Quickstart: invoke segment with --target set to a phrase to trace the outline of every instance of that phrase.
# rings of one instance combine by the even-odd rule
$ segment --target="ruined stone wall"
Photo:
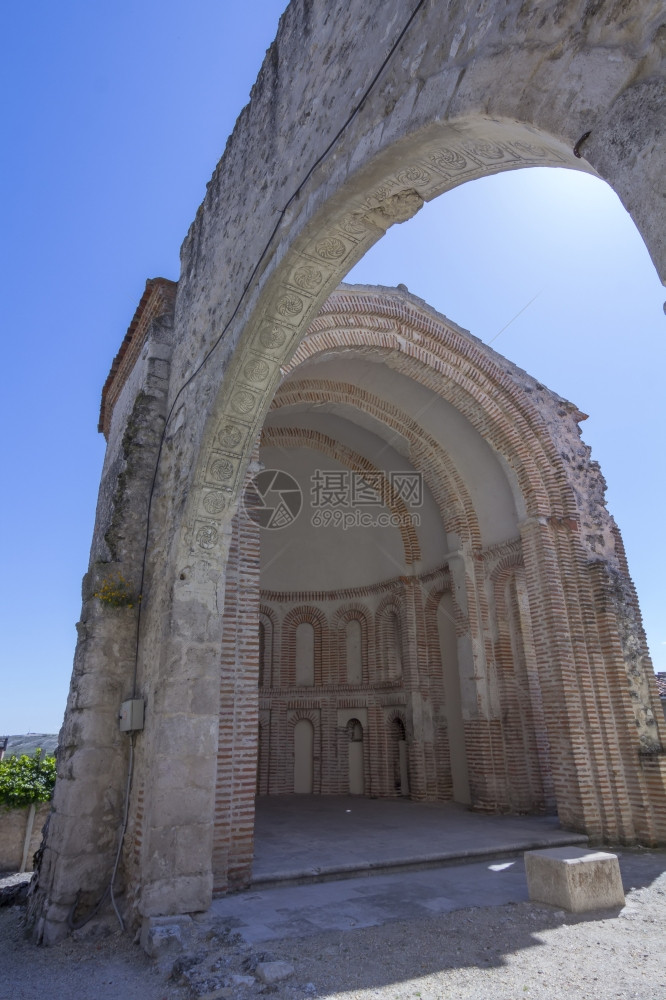
[[[108,430],[108,442],[101,481],[88,571],[83,579],[81,620],[77,623],[78,640],[64,723],[58,739],[57,778],[45,847],[31,904],[37,936],[49,944],[92,911],[109,885],[121,836],[130,752],[130,736],[119,731],[120,704],[136,692],[134,673],[143,557],[146,543],[146,517],[164,423],[173,327],[173,283],[161,280],[149,284],[130,329],[133,335],[133,362],[106,383],[115,401],[112,408],[103,408],[99,426]],[[106,583],[132,594],[131,606],[110,606],[96,597]],[[117,884],[122,895],[122,877]]]
[[[486,3],[482,0],[437,3],[292,0],[185,243],[172,333],[155,341],[175,344],[165,401],[166,377],[130,404],[133,415],[110,444],[82,618],[49,838],[31,907],[38,937],[50,942],[63,934],[72,908],[86,910],[108,885],[122,821],[128,750],[117,731],[117,705],[135,689],[147,700],[146,728],[137,738],[124,877],[131,890],[131,919],[206,907],[212,882],[210,862],[190,850],[193,837],[211,837],[215,783],[220,651],[224,611],[224,578],[234,507],[261,424],[287,363],[325,299],[350,268],[390,225],[411,216],[428,200],[468,179],[535,164],[593,169],[612,185],[634,217],[658,266],[663,269],[663,139],[658,129],[665,85],[659,45],[665,13],[657,1]],[[563,820],[599,836],[665,838],[664,765],[641,630],[625,571],[605,522],[600,529],[577,494],[576,477],[561,465],[556,439],[528,401],[496,375],[484,383],[486,362],[461,392],[462,406],[513,472],[526,511],[521,531],[534,654],[539,666],[556,793]],[[134,609],[101,610],[92,595],[100,582],[98,566],[112,559],[134,585],[144,576],[138,660]],[[492,639],[480,630],[489,599],[472,546],[459,557],[476,602],[464,608],[483,668],[492,663]],[[463,689],[475,690],[480,717],[493,718],[495,695],[488,680],[462,676]],[[190,788],[181,761],[198,770],[202,791],[185,817],[177,801]],[[191,667],[208,698],[175,698],[181,677]],[[572,436],[566,448],[595,478]],[[232,477],[219,481],[220,455],[232,465]],[[140,572],[146,536],[148,540],[146,575]]]

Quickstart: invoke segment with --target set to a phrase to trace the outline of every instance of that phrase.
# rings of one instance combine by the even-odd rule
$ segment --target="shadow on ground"
[[[216,902],[214,908],[195,922],[186,957],[172,955],[152,963],[127,936],[117,934],[111,921],[87,928],[85,933],[52,949],[37,949],[22,938],[19,906],[0,911],[0,1000],[41,1000],[48,995],[62,995],[81,1000],[177,1000],[198,997],[240,999],[269,993],[278,1000],[318,997],[390,1000],[440,1000],[444,997],[508,1000],[523,996],[538,1000],[558,1000],[571,997],[652,1000],[666,996],[662,932],[666,909],[666,851],[618,851],[628,900],[623,910],[576,915],[527,901],[521,860],[481,865],[471,865],[237,894]],[[275,961],[287,963],[291,970],[272,986],[261,981],[260,965]],[[472,892],[483,892],[483,877],[502,890],[491,900],[481,894],[482,903],[469,902]],[[249,919],[248,905],[256,908],[257,919]],[[312,892],[330,894],[313,902]],[[448,880],[445,895],[437,878]],[[499,901],[506,893],[522,897]],[[218,912],[221,903],[230,909],[226,914]]]

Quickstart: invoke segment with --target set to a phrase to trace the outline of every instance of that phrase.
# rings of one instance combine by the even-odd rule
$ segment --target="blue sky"
[[[62,721],[80,607],[80,583],[87,561],[105,440],[96,432],[101,387],[149,276],[178,277],[178,250],[276,29],[283,0],[254,2],[252,18],[237,5],[205,0],[95,4],[73,0],[59,6],[39,0],[4,10],[1,73],[5,102],[4,121],[2,261],[3,346],[1,435],[5,485],[0,497],[3,539],[0,733],[56,732]],[[405,285],[485,341],[497,337],[493,346],[591,415],[582,430],[608,480],[608,501],[624,536],[657,670],[666,668],[665,583],[666,545],[662,519],[664,487],[663,433],[664,293],[639,234],[609,188],[592,178],[569,171],[518,171],[463,186],[426,207],[414,220],[393,230],[353,271],[352,280]]]

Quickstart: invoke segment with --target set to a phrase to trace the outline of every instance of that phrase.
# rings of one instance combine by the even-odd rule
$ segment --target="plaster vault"
[[[610,183],[631,213],[663,275],[663,6],[655,2],[431,2],[329,3],[294,0],[286,14],[182,248],[180,281],[151,280],[104,389],[101,425],[108,440],[71,689],[60,744],[56,793],[29,909],[35,937],[50,944],[92,909],[112,884],[127,921],[206,909],[214,890],[243,885],[249,877],[259,725],[259,792],[297,785],[327,791],[327,756],[346,754],[355,789],[468,801],[478,809],[557,808],[562,822],[599,840],[654,843],[666,840],[665,772],[659,707],[636,600],[617,530],[603,504],[603,479],[577,434],[577,411],[419,301],[392,291],[337,286],[354,263],[391,225],[411,217],[425,202],[469,179],[524,166],[554,166],[590,170]],[[283,580],[262,556],[258,525],[237,510],[241,491],[272,449],[303,474],[324,460],[336,471],[372,473],[397,527],[386,528],[379,556],[351,575],[349,562],[331,559],[329,581],[316,580],[322,566],[285,561]],[[391,484],[386,455],[400,468],[422,474],[427,501],[420,535]],[[106,608],[94,595],[118,572],[143,599],[133,608]],[[118,732],[118,706],[132,696],[146,701],[145,728],[130,735]],[[266,734],[294,751],[278,774]],[[393,770],[379,767],[382,744],[390,749]]]

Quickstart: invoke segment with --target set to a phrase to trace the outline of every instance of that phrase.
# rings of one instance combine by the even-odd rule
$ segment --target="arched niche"
[[[312,794],[314,787],[314,728],[312,722],[306,718],[301,718],[295,724],[293,730],[293,754],[294,758],[293,789],[295,794]]]
[[[347,724],[348,748],[348,790],[350,795],[363,795],[365,790],[364,763],[364,738],[363,725],[357,718],[353,718]]]
[[[345,624],[346,679],[349,684],[358,685],[362,683],[364,674],[363,649],[363,630],[361,622],[358,618],[350,618]]]
[[[295,637],[295,682],[297,686],[310,687],[314,686],[315,680],[315,629],[311,622],[301,622],[296,626]]]

